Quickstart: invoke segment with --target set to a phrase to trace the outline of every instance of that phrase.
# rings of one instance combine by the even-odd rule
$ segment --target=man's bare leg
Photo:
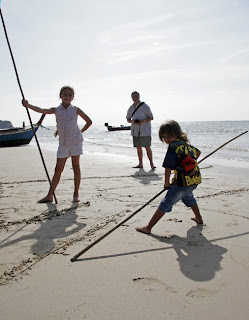
[[[132,168],[143,168],[143,154],[142,147],[137,147],[137,153],[139,161],[139,164],[136,166]]]
[[[145,147],[149,161],[150,161],[151,169],[155,169],[156,168],[153,163],[153,158],[152,151],[150,147]]]

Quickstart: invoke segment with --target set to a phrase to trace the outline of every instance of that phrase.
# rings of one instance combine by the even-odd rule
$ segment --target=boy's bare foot
[[[203,220],[201,219],[202,218],[198,219],[194,217],[195,218],[191,218],[191,220],[195,221],[196,223],[202,225],[203,224]]]
[[[137,231],[142,233],[149,234],[151,233],[151,229],[149,227],[145,226],[146,227],[140,227],[136,228]]]
[[[138,165],[134,167],[132,168],[143,168],[143,166],[142,165]]]
[[[78,195],[74,195],[73,198],[73,202],[72,200],[73,203],[78,202],[80,202],[79,197]]]
[[[36,202],[38,203],[48,203],[53,201],[53,198],[51,198],[47,196],[43,198],[40,200]]]

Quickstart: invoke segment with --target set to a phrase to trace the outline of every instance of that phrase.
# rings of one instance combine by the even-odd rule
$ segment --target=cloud
[[[136,47],[135,49],[127,49],[121,50],[118,47],[115,53],[114,51],[110,54],[112,55],[108,54],[109,59],[108,63],[113,64],[117,64],[144,57],[153,56],[156,60],[156,55],[168,51],[176,52],[180,52],[183,54],[182,50],[187,49],[200,47],[207,46],[207,47],[215,45],[216,41],[200,41],[191,43],[173,44],[159,44],[158,42],[150,43],[144,43],[144,45],[140,47]],[[106,61],[106,56],[101,57]]]
[[[226,64],[232,62],[232,63],[237,62],[241,62],[243,59],[243,62],[246,58],[248,64],[249,62],[249,48],[245,48],[243,49],[237,50],[225,57],[221,59],[221,63]]]
[[[160,15],[160,16],[137,20],[137,21],[124,24],[117,26],[103,32],[99,37],[99,42],[104,45],[107,44],[112,44],[112,42],[117,40],[126,38],[130,36],[129,41],[130,43],[135,42],[140,38],[141,33],[143,34],[144,30],[150,27],[154,27],[160,25],[161,23],[173,18],[175,15],[172,13],[168,13],[170,14]]]

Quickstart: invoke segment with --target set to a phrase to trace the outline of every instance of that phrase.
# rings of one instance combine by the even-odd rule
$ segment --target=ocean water
[[[249,129],[249,121],[196,121],[194,122],[179,122],[183,130],[187,132],[191,144],[197,147],[202,153],[199,159],[201,159],[231,139],[244,132]],[[129,131],[117,131],[109,132],[103,123],[102,125],[93,124],[84,134],[84,153],[88,153],[103,154],[111,156],[112,162],[119,159],[135,161],[137,157],[136,150],[132,145],[132,138]],[[223,147],[215,153],[205,160],[205,164],[217,164],[234,167],[249,168],[249,133],[246,133]],[[154,161],[157,166],[161,165],[167,148],[166,144],[161,142],[158,137],[158,132],[160,125],[152,122],[152,148]],[[53,136],[56,127],[47,127],[38,129],[37,136],[42,149],[52,149],[57,150],[58,144],[58,139]],[[36,146],[36,141],[32,139],[30,146]]]

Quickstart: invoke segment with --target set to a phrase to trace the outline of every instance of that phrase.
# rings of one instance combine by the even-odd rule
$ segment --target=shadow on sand
[[[227,249],[220,246],[212,244],[212,242],[206,239],[202,232],[203,226],[199,226],[194,226],[189,229],[186,237],[182,237],[175,235],[170,236],[172,237],[162,237],[154,235],[150,235],[154,238],[164,243],[171,244],[177,255],[177,260],[179,264],[181,272],[187,277],[194,281],[208,281],[214,278],[216,272],[221,269],[220,261],[221,262],[223,258],[223,254],[227,253]]]
[[[212,242],[247,235],[249,234],[249,232],[211,240],[206,239],[202,234],[203,226],[197,225],[199,226],[194,226],[189,229],[186,237],[180,237],[176,235],[173,235],[169,237],[159,236],[151,234],[151,237],[171,246],[129,252],[117,254],[85,258],[77,259],[78,262],[83,261],[102,259],[142,254],[159,251],[160,252],[167,250],[174,249],[177,254],[177,260],[179,264],[181,272],[189,279],[200,282],[208,281],[214,278],[216,272],[221,269],[221,263],[223,256],[227,251],[227,249],[218,245],[213,244]]]
[[[40,226],[33,232],[34,233],[21,236],[10,241],[6,242],[11,236],[4,240],[0,246],[0,249],[6,247],[14,245],[23,241],[28,242],[32,242],[31,249],[32,253],[38,255],[45,254],[53,250],[56,245],[54,240],[63,239],[84,228],[86,225],[77,221],[78,215],[76,215],[76,211],[79,205],[74,202],[70,208],[66,209],[66,212],[62,215],[60,211],[57,210],[56,205],[51,203],[47,203],[49,213],[48,218],[35,222]],[[23,233],[24,226],[18,230]],[[16,235],[18,232],[14,232],[12,236]],[[34,244],[34,240],[36,240]]]
[[[139,169],[139,170],[135,172],[132,176],[132,178],[139,180],[140,183],[146,185],[151,183],[152,182],[162,180],[162,177],[157,174],[154,169],[152,169],[148,171],[146,171],[142,168]]]

